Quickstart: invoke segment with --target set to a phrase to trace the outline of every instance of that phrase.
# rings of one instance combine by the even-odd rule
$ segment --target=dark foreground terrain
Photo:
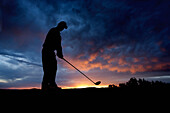
[[[43,92],[42,90],[38,89],[34,89],[16,90],[9,90],[1,89],[0,92],[0,97],[3,98],[29,98],[29,97],[33,98],[37,97],[35,98],[59,98],[57,99],[64,98],[74,98],[76,99],[89,97],[92,98],[109,99],[117,99],[117,97],[124,98],[132,98],[137,96],[138,97],[151,97],[157,96],[156,98],[169,96],[170,92],[169,93],[170,89],[168,88],[84,88],[82,89],[64,89],[57,91],[53,91]]]
[[[35,111],[32,109],[37,109],[43,111],[45,110],[43,109],[50,110],[52,112],[57,109],[60,109],[60,111],[66,110],[66,111],[70,110],[75,111],[75,110],[80,111],[84,111],[88,112],[92,110],[92,108],[95,112],[97,109],[99,113],[102,108],[102,112],[104,109],[106,113],[110,111],[110,110],[115,111],[125,111],[123,110],[127,111],[128,110],[136,112],[136,108],[141,111],[141,109],[144,113],[144,111],[149,109],[157,111],[156,109],[168,108],[170,99],[170,95],[169,88],[136,88],[86,88],[82,89],[64,89],[60,91],[42,92],[42,91],[38,89],[22,90],[0,90],[1,108],[5,108],[7,111],[6,106],[10,106],[9,109],[10,111],[10,108],[15,108],[17,112],[19,108],[24,108],[25,110],[24,112],[28,110],[32,110],[30,112]]]

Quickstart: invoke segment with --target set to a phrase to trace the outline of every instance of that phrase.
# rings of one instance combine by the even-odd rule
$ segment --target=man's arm
[[[62,48],[61,43],[61,39],[60,37],[57,41],[57,49],[56,47],[57,52],[57,56],[62,59],[63,57]]]

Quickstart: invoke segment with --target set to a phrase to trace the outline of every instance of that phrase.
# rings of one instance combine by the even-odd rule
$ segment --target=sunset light
[[[63,87],[63,89],[69,89],[82,88],[107,88],[109,86],[105,85],[98,85],[100,86],[91,85],[82,84],[72,87]]]

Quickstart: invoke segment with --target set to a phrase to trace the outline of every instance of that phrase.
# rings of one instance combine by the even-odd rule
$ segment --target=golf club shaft
[[[64,62],[65,61],[73,67],[83,75],[88,79],[95,84],[95,82],[93,81],[82,72],[78,69],[65,59],[63,57]]]

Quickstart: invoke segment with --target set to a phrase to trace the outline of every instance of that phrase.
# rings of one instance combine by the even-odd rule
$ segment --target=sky
[[[0,0],[0,88],[4,88],[8,89],[12,88],[16,89],[23,88],[40,88],[43,75],[41,56],[42,45],[49,30],[57,25],[61,21],[67,21],[68,29],[61,32],[62,40],[63,54],[65,58],[89,77],[95,81],[101,80],[102,82],[100,86],[107,86],[110,84],[118,84],[123,82],[127,82],[131,77],[142,78],[153,81],[157,80],[170,83],[170,13],[169,15],[170,7],[170,0]],[[95,87],[92,83],[64,61],[56,57],[58,62],[58,68],[56,82],[60,87],[65,88],[90,86]]]

